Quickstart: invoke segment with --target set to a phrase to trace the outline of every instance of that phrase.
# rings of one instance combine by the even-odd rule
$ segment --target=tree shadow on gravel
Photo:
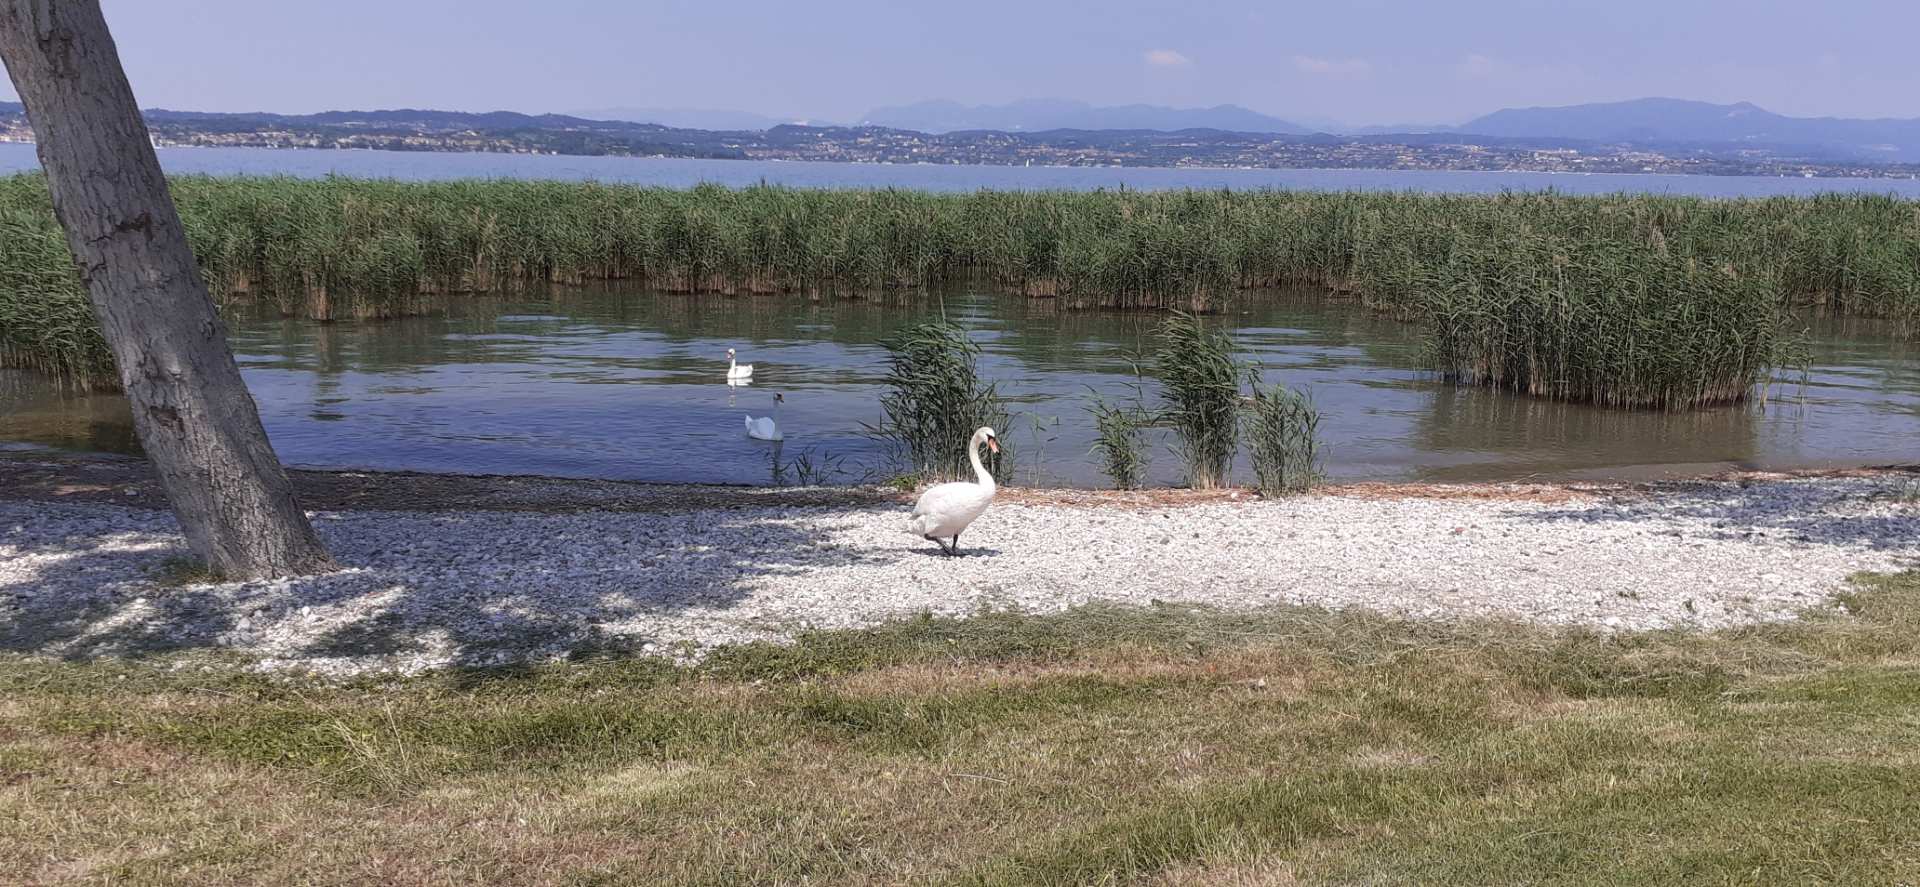
[[[28,555],[59,555],[58,560],[0,572],[0,650],[87,660],[233,648],[247,655],[282,659],[375,658],[392,667],[443,663],[486,668],[525,659],[672,653],[645,625],[695,609],[725,612],[779,577],[893,561],[899,552],[840,540],[807,520],[855,512],[809,509],[795,512],[755,510],[652,514],[610,512],[545,515],[511,512],[315,514],[315,525],[345,568],[339,573],[277,581],[172,587],[151,585],[166,558],[185,553],[170,519],[161,514],[141,529],[176,544],[169,551],[114,551],[103,539],[71,534],[64,539],[25,544],[0,530],[0,543]]]
[[[16,552],[19,562],[0,572],[0,651],[41,653],[72,647],[85,648],[86,656],[160,653],[208,646],[230,623],[221,617],[223,605],[218,596],[203,589],[142,584],[140,591],[122,594],[98,588],[99,584],[133,576],[152,581],[163,581],[167,562],[187,555],[184,543],[158,550],[125,550],[121,533],[76,544],[69,539],[29,542],[0,532],[0,543]],[[171,520],[152,530],[173,535]],[[27,558],[46,558],[34,567],[22,566]]]
[[[1896,499],[1887,489],[1855,485],[1840,487],[1810,486],[1785,494],[1779,486],[1756,487],[1714,484],[1661,490],[1657,495],[1641,499],[1627,499],[1597,507],[1579,507],[1522,513],[1516,517],[1535,521],[1589,524],[1661,524],[1679,520],[1692,522],[1690,526],[1664,528],[1665,534],[1734,542],[1776,543],[1784,540],[1799,544],[1892,551],[1912,551],[1920,540],[1920,503],[1905,504],[1876,514],[1859,513],[1862,506],[1891,505]]]

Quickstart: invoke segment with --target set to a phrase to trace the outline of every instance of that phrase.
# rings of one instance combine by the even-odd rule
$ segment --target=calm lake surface
[[[322,176],[331,174],[410,180],[497,178],[588,180],[682,187],[708,182],[740,187],[765,182],[801,187],[832,188],[898,187],[942,191],[994,189],[1198,188],[1411,191],[1478,193],[1551,189],[1568,193],[1646,192],[1725,197],[1795,195],[1835,191],[1889,193],[1920,198],[1920,180],[1872,179],[1389,170],[1274,170],[907,165],[344,150],[285,150],[242,148],[164,148],[157,151],[164,168],[174,173]],[[0,175],[38,167],[32,144],[0,143]]]
[[[879,421],[885,353],[876,343],[900,326],[940,310],[967,326],[984,348],[981,367],[1013,401],[1015,421],[1001,434],[1015,450],[1018,482],[1086,486],[1105,484],[1090,450],[1089,396],[1131,397],[1131,356],[1150,341],[1156,315],[1056,311],[1050,301],[962,291],[895,302],[670,296],[641,291],[568,290],[540,300],[456,300],[444,314],[398,321],[321,323],[273,318],[236,320],[233,341],[274,443],[285,462],[299,466],[616,478],[660,482],[771,483],[777,460],[792,483],[796,457],[838,465],[837,482],[887,476],[888,452],[864,431]],[[1653,477],[1739,467],[1853,466],[1915,461],[1920,432],[1920,375],[1910,346],[1877,322],[1808,320],[1812,372],[1776,384],[1766,405],[1677,414],[1599,410],[1447,385],[1421,370],[1415,329],[1307,294],[1255,292],[1218,318],[1268,381],[1306,387],[1322,410],[1326,469],[1334,479],[1442,481]],[[24,373],[0,374],[0,441],[116,453],[136,450],[125,401],[113,395],[74,396]],[[768,414],[776,391],[787,397],[777,419],[787,439],[780,447],[746,438],[742,416]],[[734,389],[723,382],[728,346],[757,367],[752,386]],[[1180,462],[1162,438],[1151,469],[1158,483],[1178,483]]]

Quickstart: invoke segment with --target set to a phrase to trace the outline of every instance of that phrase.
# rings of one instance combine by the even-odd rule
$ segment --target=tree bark
[[[326,570],[333,565],[294,496],[228,346],[224,328],[195,260],[97,0],[0,0],[0,54],[32,126],[58,217],[132,405],[135,427],[194,552],[222,575],[234,578],[298,575]]]

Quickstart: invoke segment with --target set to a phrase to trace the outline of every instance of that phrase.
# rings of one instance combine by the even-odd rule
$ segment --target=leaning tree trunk
[[[97,0],[0,0],[0,53],[33,128],[55,208],[132,406],[135,427],[193,550],[214,569],[230,577],[284,576],[321,571],[332,564],[295,498],[233,358],[222,324],[200,274]]]

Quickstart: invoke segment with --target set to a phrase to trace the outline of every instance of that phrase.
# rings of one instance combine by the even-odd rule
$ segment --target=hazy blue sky
[[[1193,105],[1229,102],[1285,117],[1352,122],[1452,122],[1504,106],[1567,103],[1661,95],[1720,101],[1750,100],[1781,113],[1920,117],[1920,70],[1912,48],[1920,7],[1911,0],[1834,0],[1830,3],[1701,0],[1338,2],[1046,2],[1042,0],[710,0],[630,2],[611,0],[104,0],[107,13],[142,104],[185,109],[312,111],[332,108],[417,107],[554,111],[621,106],[722,108],[840,120],[855,119],[873,106],[940,97],[976,103],[1035,97]]]

